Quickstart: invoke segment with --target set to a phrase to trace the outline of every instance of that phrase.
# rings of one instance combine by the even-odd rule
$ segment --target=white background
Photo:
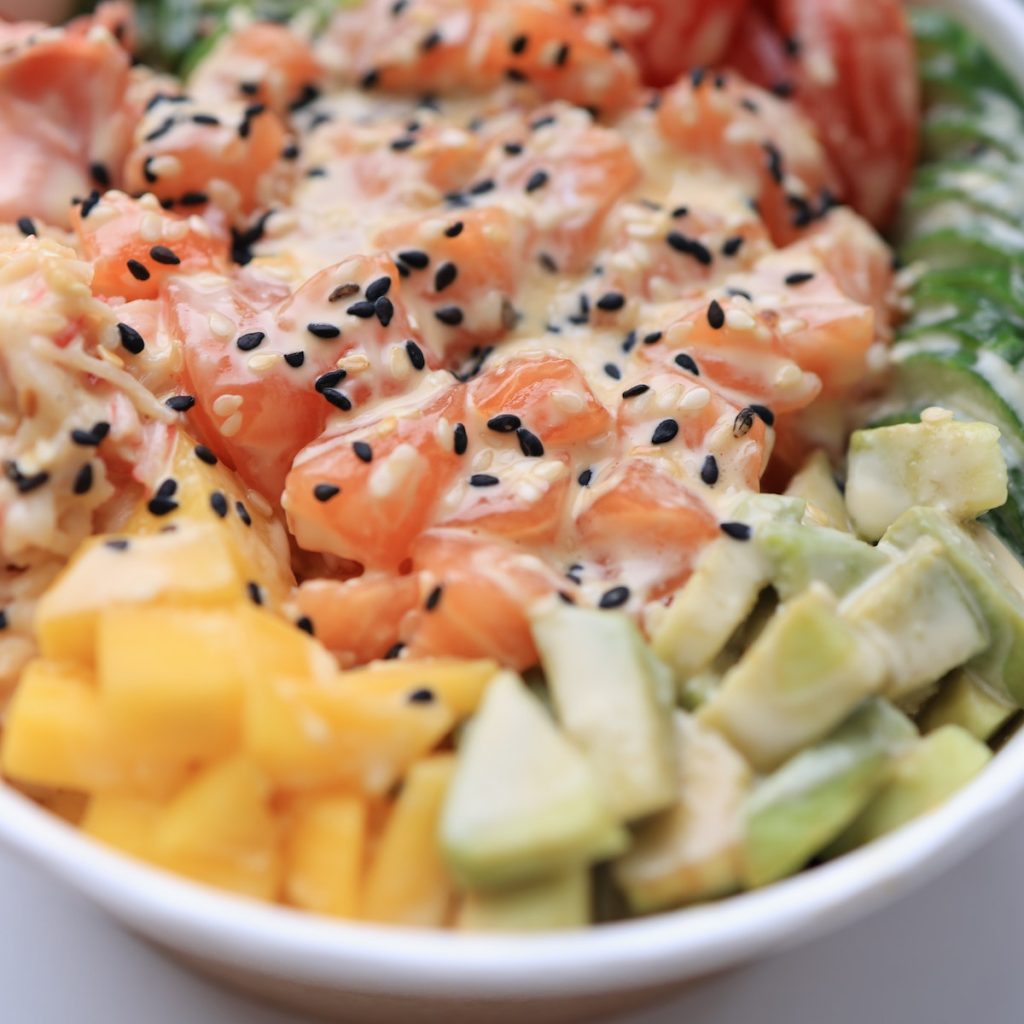
[[[702,985],[670,1005],[615,1022],[619,1024],[1016,1024],[1024,1023],[1024,823],[1015,822],[998,841],[938,881],[842,933]],[[118,930],[89,905],[36,870],[0,851],[0,1024],[307,1024],[304,1018],[256,1005],[200,981]]]

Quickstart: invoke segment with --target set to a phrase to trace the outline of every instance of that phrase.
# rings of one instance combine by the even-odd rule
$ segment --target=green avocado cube
[[[989,634],[959,576],[950,562],[941,543],[934,538],[922,537],[905,554],[848,596],[840,605],[842,616],[863,630],[883,653],[887,664],[885,694],[894,699],[901,699],[917,693],[986,648],[989,641]]]
[[[661,674],[667,671],[651,655],[636,625],[624,614],[558,604],[533,617],[532,627],[557,716],[565,733],[588,757],[594,778],[614,814],[624,823],[669,807],[675,796],[676,750],[672,723],[673,691]]]
[[[891,757],[918,736],[911,720],[882,699],[872,698],[865,702],[826,739],[800,752],[758,784],[746,805],[746,883],[752,887],[762,886],[798,871],[857,816],[883,781]]]
[[[847,533],[823,527],[785,523],[773,523],[763,526],[754,536],[754,542],[768,562],[771,582],[781,600],[788,600],[803,592],[816,580],[823,583],[840,598],[889,563],[890,559],[885,553]]]
[[[1005,503],[1007,496],[1007,467],[999,445],[1000,431],[988,423],[958,422],[949,415],[928,418],[919,423],[909,423],[856,431],[849,445],[846,499],[849,514],[859,535],[870,541],[878,540],[887,528],[907,510],[920,505],[944,509],[955,519],[968,520]]]
[[[988,645],[969,662],[968,669],[996,695],[1004,695],[1019,705],[1024,703],[1024,597],[1016,581],[1022,570],[1014,558],[993,535],[980,526],[963,527],[941,510],[926,508],[915,508],[903,514],[886,533],[879,547],[893,551],[906,552],[922,537],[931,537],[940,543],[951,566],[956,570],[980,617],[984,620],[989,637]]]
[[[506,933],[563,930],[585,927],[592,919],[591,872],[586,868],[575,868],[531,883],[506,889],[469,892],[464,895],[456,921],[456,928],[461,931]]]
[[[674,806],[641,826],[629,851],[613,863],[613,874],[634,913],[644,913],[728,894],[740,887],[742,859],[743,808],[753,777],[748,765],[723,737],[684,712],[677,712],[675,718],[679,755]]]
[[[583,754],[560,732],[541,703],[514,673],[502,672],[494,679],[464,736],[458,755],[455,773],[441,814],[440,839],[445,860],[455,879],[467,889],[483,889],[532,882],[617,855],[628,845],[628,836],[614,818]]]
[[[988,741],[1016,712],[1016,707],[1004,697],[995,695],[968,669],[960,669],[942,683],[941,688],[923,710],[919,719],[923,732],[930,733],[946,725],[958,725],[982,742]]]
[[[989,748],[958,726],[944,726],[915,743],[894,762],[882,787],[866,808],[826,851],[828,856],[836,856],[869,842],[938,807],[972,779],[984,768],[992,756]]]
[[[852,531],[844,497],[837,484],[828,458],[822,450],[813,453],[791,480],[785,491],[785,495],[804,499],[807,506],[803,521],[848,533]]]
[[[701,722],[722,732],[759,772],[770,772],[802,748],[824,737],[865,698],[879,692],[887,670],[882,654],[855,625],[839,615],[835,596],[824,586],[816,583],[795,599],[782,605],[738,663],[728,672],[711,698],[697,713]]]

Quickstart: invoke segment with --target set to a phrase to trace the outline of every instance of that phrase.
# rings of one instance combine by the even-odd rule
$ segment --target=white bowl
[[[1004,748],[979,778],[938,811],[856,853],[766,889],[713,904],[580,932],[523,938],[474,936],[383,928],[325,920],[228,896],[137,863],[94,843],[9,788],[0,785],[0,839],[91,899],[130,929],[201,971],[280,1003],[349,1020],[532,1021],[590,1019],[655,1000],[688,982],[803,942],[848,923],[930,879],[987,840],[1024,804],[1024,736],[1022,732]],[[982,33],[1024,85],[1024,8],[1014,0],[943,0],[933,5],[956,11]]]

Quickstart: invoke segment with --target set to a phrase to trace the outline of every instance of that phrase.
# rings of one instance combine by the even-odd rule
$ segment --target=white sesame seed
[[[368,481],[368,488],[372,496],[379,498],[386,497],[402,486],[406,479],[413,470],[427,468],[426,461],[416,448],[407,443],[401,443],[371,471]]]
[[[706,387],[697,387],[690,390],[682,399],[679,404],[681,409],[690,412],[698,411],[704,409],[709,403],[711,399],[711,393]]]
[[[218,311],[214,311],[209,314],[208,321],[209,328],[214,335],[221,338],[229,338],[236,332],[236,325],[224,315]]]
[[[356,374],[366,370],[371,366],[370,361],[364,354],[358,353],[351,353],[338,359],[335,365],[338,369],[343,369],[349,374]]]
[[[249,369],[254,372],[259,373],[267,372],[275,367],[283,360],[283,356],[279,353],[263,352],[265,353],[257,353],[250,357],[246,364]]]
[[[240,431],[243,420],[242,412],[236,412],[224,420],[220,427],[220,432],[223,436],[228,437],[234,436]]]
[[[792,389],[796,387],[801,383],[803,376],[802,372],[798,365],[792,362],[786,362],[776,373],[774,379],[774,383],[776,387],[786,390]]]
[[[576,392],[561,388],[555,388],[550,393],[551,402],[562,412],[572,414],[582,412],[586,407],[586,402],[583,396]]]
[[[747,313],[742,310],[735,308],[729,308],[726,313],[726,324],[729,329],[740,331],[753,330],[757,325],[755,319]]]
[[[162,238],[163,232],[163,223],[161,217],[157,214],[153,212],[146,212],[143,216],[140,222],[139,231],[140,238],[147,242],[153,243],[157,242]]]
[[[212,404],[212,409],[215,415],[222,417],[229,417],[240,409],[243,403],[243,396],[231,393],[226,393],[219,396]]]
[[[159,178],[170,177],[177,177],[182,172],[182,165],[179,158],[171,154],[161,154],[150,158],[148,164],[149,170]]]
[[[920,417],[921,421],[925,423],[934,424],[952,421],[954,417],[953,411],[941,407],[933,406],[925,409],[921,412]]]

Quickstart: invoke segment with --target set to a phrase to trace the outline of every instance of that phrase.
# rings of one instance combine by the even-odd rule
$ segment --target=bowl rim
[[[679,982],[792,946],[860,917],[930,879],[993,836],[1024,801],[1024,729],[999,751],[979,776],[944,805],[894,833],[837,860],[759,890],[702,905],[577,931],[523,936],[481,935],[397,928],[330,919],[234,896],[133,860],[94,841],[0,781],[0,842],[40,865],[135,929],[199,958],[301,983],[317,983],[378,993],[515,999],[593,994]],[[1013,0],[919,0],[918,4],[948,11],[978,31],[1024,89],[1024,6]]]

